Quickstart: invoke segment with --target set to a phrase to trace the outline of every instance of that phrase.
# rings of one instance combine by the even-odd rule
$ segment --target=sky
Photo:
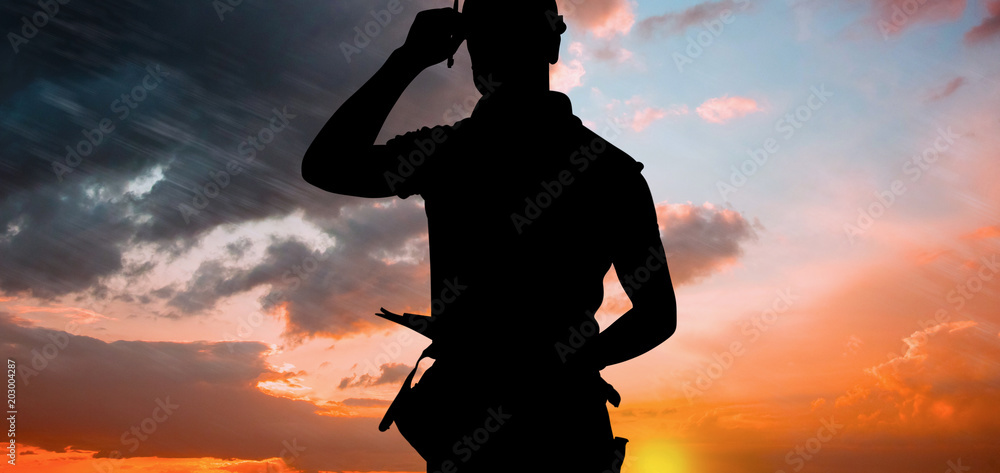
[[[0,66],[0,348],[16,365],[16,463],[3,471],[72,472],[415,472],[425,465],[396,431],[379,432],[376,425],[427,341],[372,316],[377,309],[430,313],[427,221],[420,198],[371,200],[330,194],[304,183],[299,172],[302,155],[327,119],[402,43],[417,11],[450,6],[445,0],[206,1],[7,0],[0,7]],[[1000,0],[742,0],[696,1],[560,0],[569,27],[550,75],[552,89],[567,93],[583,123],[644,164],[678,301],[678,331],[652,352],[602,372],[623,396],[621,406],[609,408],[615,434],[630,439],[623,471],[696,473],[1000,472],[1000,186]],[[464,45],[450,70],[441,64],[424,71],[405,92],[381,131],[379,143],[402,133],[467,117],[478,99]],[[605,299],[597,318],[604,329],[631,306],[612,270],[605,280]]]

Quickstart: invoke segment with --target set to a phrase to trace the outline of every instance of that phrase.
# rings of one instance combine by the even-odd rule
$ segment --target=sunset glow
[[[16,464],[3,471],[51,473],[423,472],[427,466],[394,427],[379,433],[378,423],[429,340],[375,316],[379,309],[428,315],[432,307],[425,208],[419,196],[373,200],[329,194],[301,179],[301,157],[324,123],[401,45],[418,10],[451,7],[450,0],[115,3],[73,0],[28,38],[4,46],[0,117],[0,348],[16,367]],[[955,0],[715,0],[709,1],[559,0],[569,31],[562,37],[560,62],[550,68],[551,88],[566,93],[583,123],[644,165],[678,302],[678,331],[659,348],[601,373],[622,395],[621,407],[608,406],[615,435],[628,439],[624,473],[986,473],[1000,470],[1000,67],[1000,2]],[[427,126],[453,123],[471,114],[478,99],[467,49],[462,46],[451,69],[441,64],[424,71],[397,103],[376,142]],[[634,283],[610,271],[597,321],[605,329],[632,306],[625,290]],[[16,1],[1,6],[4,32],[23,36],[21,19],[41,11],[38,2]],[[513,293],[504,303],[519,309],[532,301]]]

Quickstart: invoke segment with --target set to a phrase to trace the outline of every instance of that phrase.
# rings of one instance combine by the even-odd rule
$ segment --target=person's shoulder
[[[619,177],[623,174],[639,174],[645,166],[636,160],[626,152],[614,145],[611,141],[620,134],[620,129],[611,127],[605,131],[605,137],[585,126],[578,118],[575,128],[581,147],[587,151],[588,157],[592,156],[595,166],[611,173],[609,176]]]
[[[426,126],[419,129],[407,132],[389,139],[386,144],[389,146],[412,146],[417,143],[428,140],[438,143],[442,143],[452,136],[469,123],[469,117],[449,125],[437,125],[429,127]]]

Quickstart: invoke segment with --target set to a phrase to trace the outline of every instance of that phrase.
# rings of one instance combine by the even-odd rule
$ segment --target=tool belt
[[[387,431],[394,422],[401,434],[426,461],[433,457],[436,449],[441,449],[440,440],[428,434],[428,427],[435,424],[435,413],[425,408],[430,402],[429,396],[436,396],[433,392],[414,388],[412,384],[420,363],[425,358],[437,359],[442,355],[439,343],[435,343],[431,337],[434,327],[427,322],[432,318],[425,316],[405,313],[401,315],[394,314],[384,309],[376,315],[407,327],[432,339],[432,343],[420,355],[411,371],[405,379],[399,391],[387,410],[379,425],[379,431]],[[626,438],[615,437],[607,443],[604,467],[599,470],[603,472],[619,473],[624,459]],[[598,374],[599,382],[597,388],[603,391],[599,394],[615,407],[620,405],[621,395]]]

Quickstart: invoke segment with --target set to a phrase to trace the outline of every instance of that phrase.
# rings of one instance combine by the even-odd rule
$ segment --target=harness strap
[[[401,398],[405,397],[405,392],[409,392],[414,377],[419,366],[420,361],[426,357],[431,356],[433,344],[423,351],[417,361],[414,367],[405,379],[402,386],[390,405],[387,409],[385,414],[379,425],[379,431],[383,432],[388,430],[394,421],[394,415],[395,411],[398,407],[398,403]]]

